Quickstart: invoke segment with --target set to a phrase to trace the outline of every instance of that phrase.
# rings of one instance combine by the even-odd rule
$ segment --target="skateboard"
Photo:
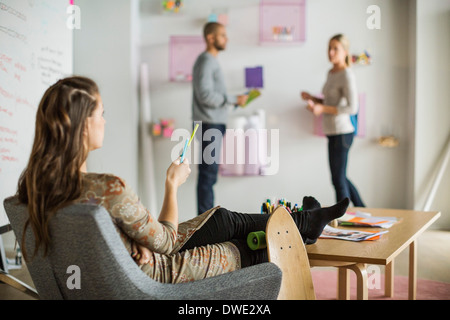
[[[251,232],[247,238],[247,243],[250,248],[254,250],[267,248],[269,261],[277,265],[282,270],[282,280],[278,300],[315,300],[315,296],[309,262],[306,250],[300,234],[296,225],[289,213],[284,207],[280,206],[270,215],[265,231]]]

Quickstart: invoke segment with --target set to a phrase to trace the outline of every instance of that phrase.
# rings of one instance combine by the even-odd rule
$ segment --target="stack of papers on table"
[[[370,227],[389,228],[399,220],[395,217],[373,217],[368,213],[357,211],[355,212],[346,212],[342,217],[338,219],[338,224],[344,226],[349,226]]]
[[[352,241],[377,240],[381,235],[388,232],[388,230],[384,230],[379,232],[370,232],[354,230],[342,229],[334,228],[327,225],[324,229],[320,237],[320,238],[324,239],[328,238],[345,240]]]

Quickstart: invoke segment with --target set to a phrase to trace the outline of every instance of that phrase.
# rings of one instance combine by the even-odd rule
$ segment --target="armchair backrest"
[[[120,239],[109,215],[103,207],[85,204],[75,204],[62,209],[50,220],[50,231],[52,242],[47,255],[44,259],[41,248],[37,254],[27,265],[34,284],[41,298],[46,299],[114,299],[127,297],[131,299],[140,298],[149,298],[149,289],[156,289],[163,284],[152,280],[141,271],[129,255]],[[26,205],[19,203],[17,197],[12,197],[5,200],[4,204],[10,223],[19,242],[22,238],[23,229],[28,216]],[[34,236],[30,226],[26,231],[26,250],[31,255],[34,250]],[[145,287],[145,295],[138,283],[150,285]],[[78,275],[81,288],[74,287]]]

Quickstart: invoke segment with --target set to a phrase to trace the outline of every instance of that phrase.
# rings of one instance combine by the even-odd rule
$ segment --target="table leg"
[[[355,264],[338,268],[338,300],[350,300],[350,288],[349,269],[354,271],[356,275],[357,281],[357,300],[368,300],[368,279],[366,265],[362,263],[357,263]]]
[[[409,279],[408,296],[409,300],[414,300],[416,299],[417,287],[417,245],[416,241],[414,241],[410,244],[409,255]]]
[[[338,267],[338,286],[337,284],[338,292],[338,300],[350,300],[350,287],[349,270],[345,267]]]
[[[358,264],[351,265],[347,268],[349,268],[355,272],[357,279],[357,299],[360,300],[367,300],[368,298],[368,284],[367,286],[368,281],[367,270],[365,264],[361,263],[356,263]]]
[[[394,295],[394,261],[393,259],[390,263],[386,264],[385,271],[385,296],[389,297],[393,297]]]

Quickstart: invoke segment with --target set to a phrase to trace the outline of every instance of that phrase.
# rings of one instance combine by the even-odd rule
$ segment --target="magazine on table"
[[[330,227],[332,226],[326,225],[320,237],[322,239],[330,238],[333,239],[337,239],[353,241],[376,240],[380,238],[382,234],[388,233],[388,230],[384,230],[379,232],[372,232],[356,230],[341,229]]]
[[[372,227],[389,228],[399,220],[395,217],[372,217],[370,213],[358,211],[354,212],[347,212],[341,217],[337,219],[339,225],[346,226]]]

